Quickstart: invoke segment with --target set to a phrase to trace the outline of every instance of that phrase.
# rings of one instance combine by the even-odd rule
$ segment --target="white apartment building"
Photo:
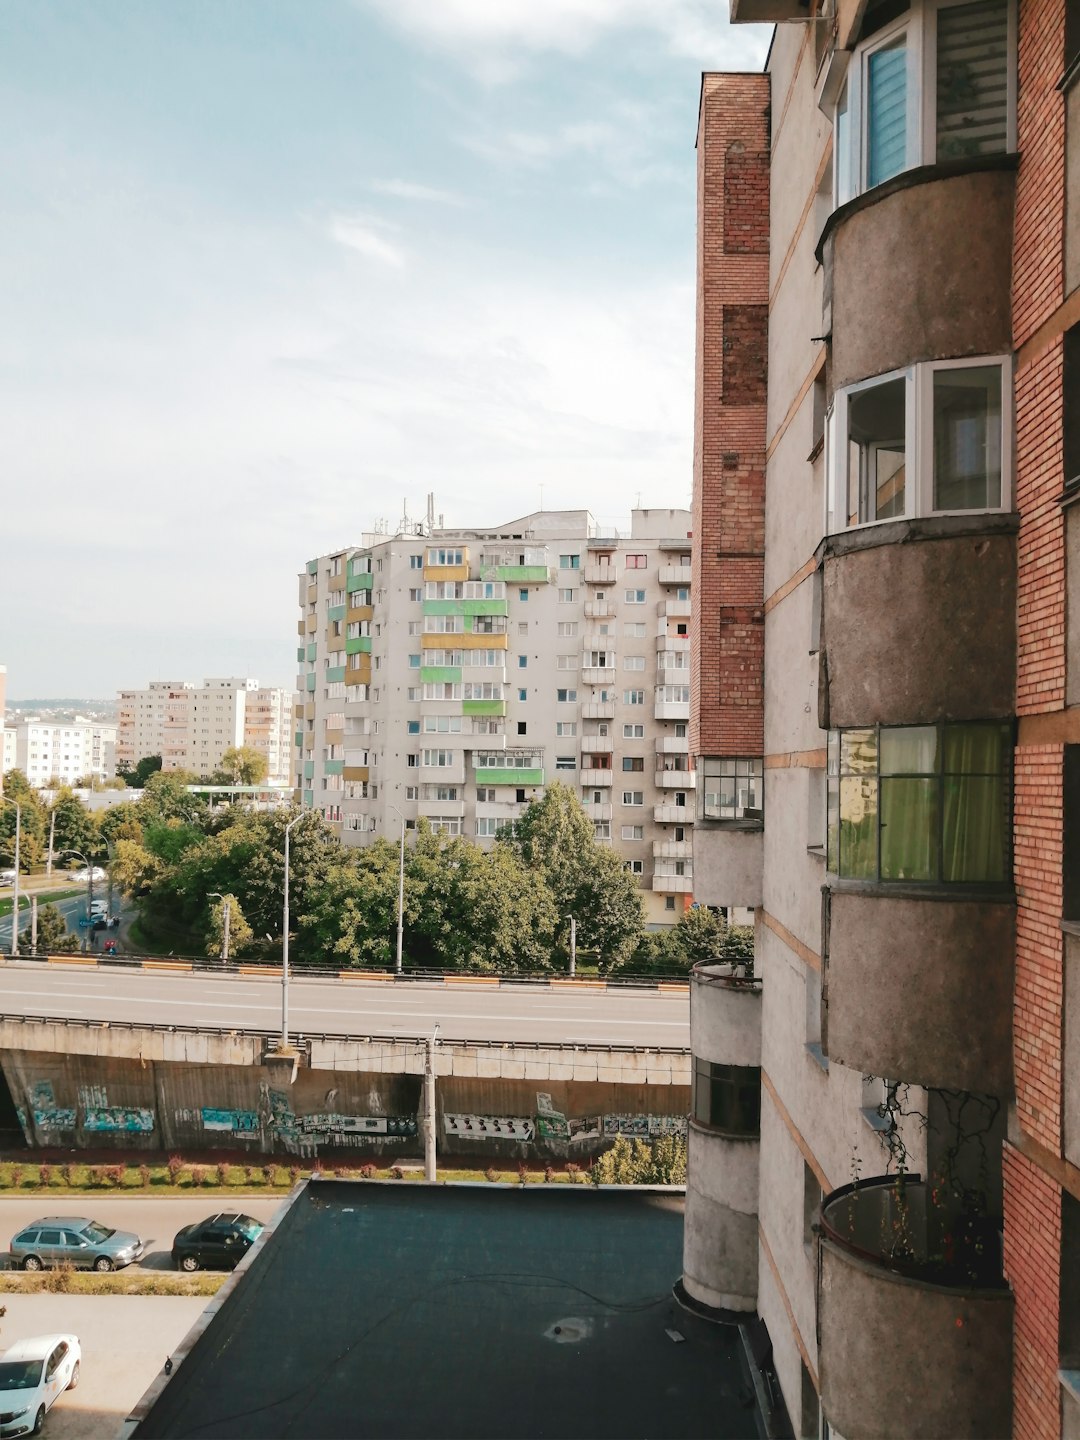
[[[116,726],[102,724],[76,716],[73,721],[55,722],[29,717],[4,731],[4,770],[20,769],[35,788],[45,786],[54,779],[71,786],[89,775],[101,781],[113,777],[116,767]]]
[[[426,817],[436,830],[487,843],[554,779],[576,789],[602,841],[612,843],[641,881],[649,924],[671,924],[691,902],[694,787],[687,733],[689,715],[690,515],[687,510],[634,510],[630,536],[601,535],[589,511],[541,511],[488,531],[416,527],[422,533],[366,534],[362,544],[310,561],[300,577],[299,672],[294,774],[300,801],[339,827],[345,843],[362,844]]]
[[[174,680],[154,681],[145,689],[118,692],[117,765],[130,769],[146,756],[161,755],[163,770],[186,769],[199,776],[210,775],[219,765],[226,750],[245,744],[262,752],[268,759],[268,783],[288,784],[292,694],[285,689],[261,687],[256,679],[226,676],[197,682]]]

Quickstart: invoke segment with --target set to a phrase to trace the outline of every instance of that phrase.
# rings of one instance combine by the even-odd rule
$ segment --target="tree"
[[[178,819],[193,823],[203,818],[208,810],[205,798],[189,791],[187,787],[196,782],[196,777],[189,772],[180,769],[166,772],[160,771],[149,776],[144,785],[143,794],[139,803],[144,824],[151,820],[165,820]]]
[[[70,787],[64,785],[57,790],[48,811],[50,828],[52,833],[54,857],[63,857],[77,850],[92,859],[98,835],[98,830],[87,808]]]
[[[684,911],[673,929],[677,947],[685,956],[689,965],[716,958],[720,955],[726,927],[722,918],[714,911],[704,905]]]
[[[37,924],[37,954],[55,954],[74,953],[80,949],[80,938],[68,931],[66,921],[55,904],[47,904],[38,907]],[[18,946],[20,954],[33,954],[31,939],[31,925],[29,921],[20,932]]]
[[[161,860],[135,841],[120,838],[115,846],[111,868],[113,883],[125,894],[133,899],[140,899],[150,894],[154,886],[160,882],[166,873],[166,866]]]
[[[238,747],[231,747],[224,752],[218,769],[212,777],[212,783],[223,785],[258,785],[264,781],[268,773],[268,758],[264,753],[250,746],[243,745]]]
[[[251,944],[254,937],[252,929],[246,920],[239,902],[234,895],[227,894],[216,900],[210,909],[209,924],[206,940],[206,954],[211,955],[221,955],[224,947],[225,929],[225,905],[229,905],[229,956],[243,953]]]
[[[101,840],[114,846],[121,840],[130,840],[141,846],[144,834],[141,817],[142,813],[137,802],[123,802],[111,806],[101,814],[98,824]]]
[[[686,1142],[681,1136],[663,1135],[651,1142],[636,1138],[632,1143],[623,1136],[617,1138],[613,1147],[598,1157],[589,1173],[589,1178],[596,1184],[683,1185],[686,1180]]]
[[[6,799],[17,803],[21,811],[20,837],[20,871],[26,872],[43,861],[47,831],[46,808],[22,771],[13,768],[3,776],[3,794]],[[0,856],[7,865],[14,865],[15,837],[18,816],[14,804],[0,805]]]
[[[130,788],[143,788],[150,776],[162,770],[162,759],[160,755],[142,757],[132,770],[118,770],[118,774]]]

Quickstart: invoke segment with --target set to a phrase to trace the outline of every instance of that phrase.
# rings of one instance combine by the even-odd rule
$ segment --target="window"
[[[408,593],[409,602],[420,602],[422,599],[422,590],[418,587],[410,587]]]
[[[675,900],[673,896],[665,896],[665,910],[670,911],[675,911]]]
[[[518,736],[527,734],[527,721],[517,721],[517,732]]]
[[[575,770],[577,767],[577,760],[575,755],[570,755],[566,756],[556,756],[556,770]]]
[[[578,670],[579,657],[575,654],[569,655],[558,655],[556,661],[556,667],[558,670],[569,671]]]
[[[418,755],[415,753],[409,753],[406,758],[408,768],[416,768],[418,765]]]
[[[556,736],[560,738],[565,738],[577,736],[577,722],[556,722]]]
[[[761,1083],[759,1067],[730,1065],[708,1061],[695,1056],[692,1080],[691,1114],[695,1122],[735,1135],[754,1136],[760,1131],[760,1101]]]
[[[559,559],[559,566],[560,570],[578,570],[580,567],[580,554],[560,554]]]
[[[515,791],[515,799],[516,803],[526,803],[526,790],[523,788],[517,788]]]
[[[642,589],[628,589],[624,591],[624,601],[628,604],[645,604],[646,591]]]
[[[1004,366],[1009,362],[999,360],[930,362],[837,392],[828,422],[829,528],[831,534],[856,525],[905,516],[1004,510],[1011,504],[1011,418],[1002,398],[1010,393]]]
[[[495,817],[479,817],[476,821],[476,834],[478,838],[494,838],[497,834],[500,821]]]
[[[456,766],[459,762],[459,757],[457,753],[451,750],[433,749],[425,749],[423,753],[423,766],[431,768],[450,768]]]
[[[1016,51],[1014,8],[1007,0],[930,0],[909,9],[894,23],[881,25],[857,48],[834,109],[834,192],[837,205],[913,166],[1007,152],[1015,146],[1015,85],[1012,73]]]
[[[415,636],[422,633],[423,621],[408,621],[408,635]]]
[[[421,657],[417,652],[417,654],[408,654],[408,664],[410,669],[420,669]]]
[[[646,667],[645,657],[641,656],[628,655],[624,657],[624,668],[629,671],[644,671]]]
[[[640,791],[624,791],[622,794],[622,804],[625,806],[642,806],[644,803],[644,792]]]
[[[858,729],[829,733],[827,803],[827,863],[829,872],[842,877],[888,882],[954,884],[991,884],[1004,882],[1010,873],[1009,840],[1011,801],[1011,736],[1009,726],[998,722]]]
[[[436,567],[447,566],[461,566],[464,562],[464,554],[462,549],[436,548],[430,548],[427,552],[427,565]]]
[[[763,761],[759,758],[726,757],[717,759],[706,757],[700,763],[700,813],[703,818],[713,820],[760,820],[763,815]]]
[[[419,787],[415,786],[405,786],[405,799],[414,801],[418,799]]]
[[[557,689],[557,703],[576,703],[577,699],[577,693],[576,689]]]
[[[647,568],[647,554],[634,553],[625,555],[625,569],[643,569]]]
[[[575,589],[571,588],[560,588],[558,591],[558,603],[573,603],[576,601],[577,593]]]
[[[526,588],[521,588],[518,593],[519,601],[522,602],[527,602],[529,599],[529,590]]]
[[[501,683],[495,682],[468,682],[464,684],[462,696],[463,700],[503,700],[503,687]]]
[[[528,657],[525,655],[518,655],[517,660],[518,668],[526,668],[528,663]]]
[[[407,723],[407,733],[412,734],[419,733],[420,729],[420,722],[417,720],[409,720]]]
[[[644,638],[646,634],[646,627],[644,622],[626,622],[623,627],[624,635],[629,638]]]
[[[606,841],[611,839],[611,832],[610,821],[604,820],[594,820],[593,824],[594,838],[599,841]]]
[[[517,631],[518,635],[527,635],[529,627],[528,622],[521,621],[523,622],[518,622]]]
[[[429,715],[424,717],[423,724],[424,733],[431,734],[453,734],[461,733],[462,727],[462,717],[458,715],[441,715],[435,716]]]
[[[623,703],[630,706],[641,706],[645,704],[645,694],[644,690],[636,689],[638,690],[625,690],[623,693]]]
[[[623,738],[636,739],[644,738],[644,724],[623,724],[622,731]]]
[[[626,868],[631,874],[638,875],[643,875],[644,871],[644,864],[642,860],[638,859],[626,862]]]
[[[624,841],[641,841],[644,837],[644,827],[639,825],[621,826],[621,839]]]
[[[577,636],[579,628],[578,621],[573,621],[567,622],[558,622],[557,629],[558,638],[569,638]]]
[[[624,756],[621,763],[623,772],[632,773],[640,773],[644,771],[644,759],[641,757],[636,757]]]
[[[528,698],[528,692],[527,688],[523,687],[518,689],[518,698],[519,702],[526,702]]]

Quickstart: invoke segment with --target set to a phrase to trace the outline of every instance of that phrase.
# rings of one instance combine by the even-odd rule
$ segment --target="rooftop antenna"
[[[428,533],[432,533],[434,526],[435,511],[434,510],[434,492],[429,492],[427,496],[427,511],[426,518]]]

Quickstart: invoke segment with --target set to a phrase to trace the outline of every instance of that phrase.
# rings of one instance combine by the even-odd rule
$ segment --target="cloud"
[[[482,79],[498,84],[514,78],[523,54],[550,52],[579,57],[619,30],[658,36],[670,55],[697,60],[704,69],[723,66],[756,68],[763,62],[770,26],[730,27],[722,0],[557,0],[447,0],[356,0],[394,27],[453,54]]]
[[[464,204],[463,199],[452,192],[442,189],[400,179],[371,181],[370,188],[375,192],[396,198],[422,202],[460,206]]]
[[[335,242],[364,256],[395,268],[403,268],[406,260],[403,252],[380,235],[376,227],[385,228],[385,222],[372,222],[361,217],[337,216],[330,221],[328,233]]]

